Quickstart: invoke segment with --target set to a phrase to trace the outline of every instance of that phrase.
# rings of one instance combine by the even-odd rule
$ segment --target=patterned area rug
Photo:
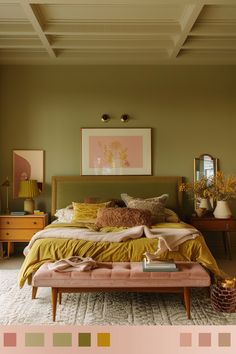
[[[217,312],[213,309],[205,290],[192,290],[191,295],[191,309],[192,319],[188,320],[179,295],[175,294],[137,293],[103,293],[63,294],[62,299],[62,304],[57,306],[57,323],[52,323],[51,296],[50,289],[46,288],[39,288],[36,300],[31,300],[31,288],[26,284],[23,289],[19,289],[17,285],[17,270],[0,270],[0,324],[4,325],[13,324],[50,324],[106,325],[236,325],[236,314],[229,314]]]

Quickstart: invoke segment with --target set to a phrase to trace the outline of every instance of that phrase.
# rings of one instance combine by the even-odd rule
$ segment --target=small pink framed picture
[[[20,181],[26,179],[33,179],[37,180],[38,187],[42,192],[44,180],[44,150],[13,150],[13,198],[18,198],[19,187]]]

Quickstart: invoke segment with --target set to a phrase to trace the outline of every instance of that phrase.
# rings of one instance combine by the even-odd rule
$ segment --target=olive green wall
[[[236,117],[236,67],[172,66],[141,67],[137,66],[104,67],[100,66],[60,66],[2,66],[0,70],[0,115],[1,119],[0,134],[0,180],[3,181],[6,176],[12,176],[12,149],[45,149],[45,169],[46,187],[41,197],[37,199],[39,208],[50,210],[51,175],[80,175],[80,158],[81,152],[80,127],[153,127],[153,175],[181,175],[191,179],[193,175],[193,158],[206,152],[219,158],[221,168],[228,173],[236,173],[235,151]],[[101,113],[109,113],[113,119],[105,124],[100,121]],[[128,113],[132,118],[126,125],[120,121],[121,113]],[[22,209],[22,200],[11,201],[11,209]],[[2,194],[2,207],[4,208],[5,198]]]

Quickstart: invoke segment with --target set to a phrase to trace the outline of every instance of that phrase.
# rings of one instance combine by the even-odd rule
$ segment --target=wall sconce
[[[110,116],[107,114],[103,114],[101,118],[101,121],[104,122],[108,122],[110,120]]]
[[[128,114],[122,114],[120,120],[125,123],[126,122],[128,122],[129,118]]]

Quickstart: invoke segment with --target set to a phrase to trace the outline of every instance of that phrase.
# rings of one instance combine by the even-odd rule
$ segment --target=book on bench
[[[173,261],[150,261],[148,262],[146,258],[144,258],[143,263],[143,271],[148,272],[174,272],[178,271],[178,269],[176,265]]]

